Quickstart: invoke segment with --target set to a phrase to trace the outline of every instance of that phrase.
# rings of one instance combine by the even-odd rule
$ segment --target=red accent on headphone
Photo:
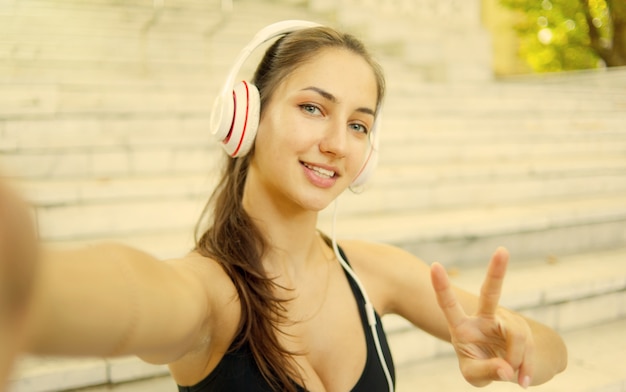
[[[248,119],[249,111],[249,107],[250,97],[248,83],[244,81],[244,85],[246,89],[246,106],[245,119],[242,133],[238,144],[237,147],[233,153],[232,156],[236,156],[237,155],[240,148],[245,137],[245,135],[247,128]]]

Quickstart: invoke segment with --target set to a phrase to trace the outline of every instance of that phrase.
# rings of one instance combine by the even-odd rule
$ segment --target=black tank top
[[[262,375],[255,361],[248,344],[244,344],[234,350],[232,345],[214,370],[204,379],[195,385],[190,387],[178,386],[179,392],[274,392]],[[367,356],[365,366],[359,379],[350,392],[383,392],[389,390],[384,372],[376,350],[371,328],[368,323],[365,307],[365,300],[355,281],[348,273],[344,271],[358,305],[362,326],[365,333],[367,349]],[[384,331],[378,314],[375,314],[377,332],[387,365],[395,386],[395,369]],[[298,392],[307,392],[302,386],[296,385]],[[342,250],[340,249],[342,257],[347,260]]]

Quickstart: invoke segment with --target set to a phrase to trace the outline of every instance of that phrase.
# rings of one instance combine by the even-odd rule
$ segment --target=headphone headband
[[[231,129],[235,120],[235,104],[232,96],[235,89],[235,79],[243,64],[254,50],[267,41],[298,30],[320,26],[322,25],[313,22],[301,20],[286,20],[269,25],[257,32],[251,41],[241,50],[228,74],[224,84],[214,102],[210,121],[211,133],[220,141],[224,141],[230,138]],[[232,149],[226,149],[230,156],[237,156],[245,154],[247,151],[238,150],[236,155],[234,155]]]
[[[288,20],[275,23],[268,26],[257,32],[253,38],[240,52],[233,65],[221,90],[220,95],[226,96],[231,92],[234,87],[234,82],[237,75],[246,60],[254,50],[266,42],[270,40],[295,31],[307,28],[318,27],[322,25],[316,23],[302,20]]]

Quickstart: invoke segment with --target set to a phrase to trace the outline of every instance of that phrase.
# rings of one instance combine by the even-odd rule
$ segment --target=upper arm
[[[141,294],[133,295],[136,299],[135,309],[136,331],[131,331],[132,336],[127,350],[150,363],[169,363],[191,350],[203,336],[209,334],[208,325],[212,307],[205,289],[201,283],[198,277],[184,260],[171,260],[163,263],[163,271],[151,271],[155,274],[144,285],[140,284],[137,290],[141,290]]]
[[[225,310],[228,304],[232,304],[235,296],[234,286],[223,270],[215,261],[193,254],[181,259],[165,262],[171,268],[172,278],[171,293],[173,301],[167,305],[168,312],[164,312],[161,304],[153,301],[150,306],[156,306],[153,310],[162,324],[158,326],[153,335],[154,340],[164,342],[154,346],[156,350],[147,349],[139,354],[142,359],[154,363],[170,363],[190,352],[194,352],[204,347],[209,347],[213,342],[215,330],[215,325],[224,322],[223,318],[228,314]],[[150,330],[144,330],[146,343],[151,343]]]

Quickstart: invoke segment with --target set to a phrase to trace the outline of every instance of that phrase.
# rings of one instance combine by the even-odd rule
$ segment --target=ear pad
[[[256,134],[258,128],[260,112],[260,98],[258,89],[253,85],[243,80],[235,86],[233,90],[233,106],[231,114],[227,113],[223,114],[221,119],[222,127],[231,118],[230,127],[223,139],[221,140],[224,148],[229,155],[233,157],[242,156],[246,154],[253,145]]]

